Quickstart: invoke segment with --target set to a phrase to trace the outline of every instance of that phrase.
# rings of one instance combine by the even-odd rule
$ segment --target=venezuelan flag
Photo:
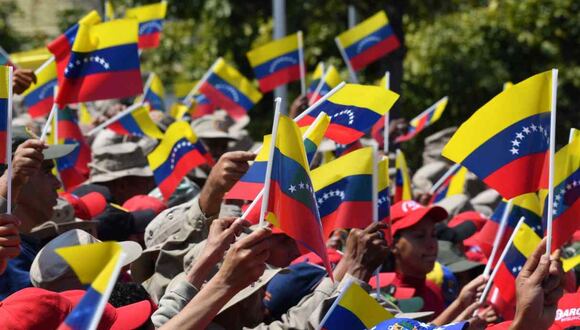
[[[56,116],[57,128],[56,132],[57,138],[59,144],[76,144],[77,146],[71,153],[63,157],[56,159],[56,167],[64,187],[67,191],[74,188],[87,180],[90,172],[88,164],[91,160],[91,150],[80,129],[76,113],[68,107],[57,110]]]
[[[203,116],[211,114],[217,110],[217,109],[216,105],[211,102],[204,94],[198,94],[194,96],[195,101],[193,110],[192,111],[192,117],[195,118],[203,117]]]
[[[299,41],[298,32],[254,49],[247,53],[248,60],[254,71],[255,75],[258,80],[261,91],[265,93],[272,90],[281,85],[300,79]]]
[[[512,200],[512,209],[508,215],[506,227],[500,246],[499,251],[503,250],[517,223],[521,217],[524,217],[529,224],[535,224],[531,227],[539,236],[543,236],[541,209],[540,201],[536,193],[529,193],[517,197]],[[479,246],[484,253],[489,256],[493,247],[495,236],[499,229],[502,217],[509,202],[504,198],[496,208],[489,221],[485,223],[480,232],[473,236],[476,239]]]
[[[395,190],[394,203],[407,200],[412,200],[412,192],[410,175],[405,156],[402,151],[397,149],[396,154],[396,160],[395,165],[396,169],[395,184]]]
[[[80,24],[74,42],[68,61],[62,72],[59,69],[59,92],[55,103],[64,104],[107,99],[128,97],[141,94],[143,89],[140,70],[140,64],[137,46],[137,21],[132,19],[121,19],[95,25]]]
[[[271,135],[264,136],[262,147],[248,171],[230,190],[226,195],[225,199],[254,200],[261,190],[262,190],[266,174],[266,168],[269,155],[269,150]],[[308,163],[311,163],[318,148],[322,140],[330,122],[330,118],[324,114],[320,119],[307,128],[302,128],[304,146],[307,156]]]
[[[226,110],[232,118],[238,118],[242,117],[262,98],[262,94],[253,86],[251,82],[236,69],[228,64],[220,57],[211,68],[211,73],[207,79],[200,85],[199,92],[205,94],[210,101],[217,106]]]
[[[378,205],[378,220],[384,222],[388,224],[390,229],[391,222],[390,219],[390,188],[389,167],[389,162],[388,157],[384,157],[378,164],[378,197],[377,201]],[[392,241],[391,235],[390,230],[386,230],[387,234],[386,238],[389,245]]]
[[[322,232],[322,228],[310,176],[310,171],[302,137],[298,126],[288,116],[280,116],[273,157],[270,161],[272,170],[270,190],[264,194],[268,196],[268,203],[266,220],[308,249],[316,254],[322,259],[328,273],[332,278],[332,273]]]
[[[463,194],[465,187],[467,174],[468,172],[466,168],[460,166],[456,168],[453,172],[434,193],[431,199],[430,203],[436,203],[448,197],[455,195]]]
[[[33,118],[42,117],[48,115],[51,111],[54,100],[54,89],[57,85],[57,71],[55,62],[52,62],[39,72],[36,73],[37,81],[36,85],[34,83],[21,95],[24,97],[23,101],[28,110],[29,115]]]
[[[313,122],[316,117],[320,112],[324,112],[331,117],[331,122],[329,128],[326,133],[326,137],[330,138],[340,144],[349,144],[357,140],[365,134],[373,125],[377,121],[393,106],[399,95],[395,93],[376,86],[368,86],[353,84],[347,84],[324,101],[298,121],[299,126],[306,126]]]
[[[146,136],[157,139],[163,139],[163,134],[153,121],[149,115],[150,110],[148,105],[135,106],[136,109],[119,118],[119,119],[106,127],[121,135]]]
[[[306,95],[308,99],[311,99],[314,92],[317,88],[321,81],[324,71],[324,64],[325,63],[322,62],[318,63],[313,73],[312,72],[311,82],[307,90],[307,95]]]
[[[351,281],[345,287],[339,296],[335,301],[321,322],[321,329],[327,330],[358,329],[370,329],[383,321],[393,318],[394,316],[384,308],[362,288],[355,283]]]
[[[312,180],[319,212],[322,223],[324,238],[328,239],[333,231],[337,229],[366,228],[373,220],[373,200],[372,196],[373,174],[373,150],[370,146],[352,152],[317,168],[312,171]]]
[[[308,97],[310,104],[312,104],[317,101],[335,87],[339,85],[342,81],[342,80],[338,71],[333,65],[330,65],[324,72],[318,83],[316,87],[312,92],[312,94]]]
[[[88,126],[92,125],[93,119],[91,114],[86,104],[84,103],[79,103],[78,106],[79,120],[79,124]]]
[[[576,230],[580,229],[580,138],[576,138],[567,145],[562,148],[555,154],[553,218],[552,249],[557,249],[568,241]],[[547,216],[548,194],[547,190],[541,190],[540,194],[544,203],[544,221],[547,221]],[[548,188],[548,173],[544,173],[542,179],[542,188]]]
[[[386,14],[383,10],[352,28],[340,34],[336,39],[345,52],[348,60],[355,71],[359,71],[369,64],[392,52],[400,47],[400,43],[393,31]]]
[[[62,73],[68,64],[71,51],[73,47],[79,28],[81,24],[88,25],[93,25],[101,22],[101,18],[97,11],[93,10],[86,15],[77,23],[70,27],[61,35],[52,41],[47,46],[48,50],[54,55],[57,65],[57,71],[59,74],[59,82],[62,78]]]
[[[183,178],[188,172],[202,164],[206,163],[213,165],[214,161],[201,142],[197,137],[187,122],[182,121],[178,121],[169,126],[161,142],[148,156],[148,160],[156,181],[165,199],[169,199]]]
[[[336,144],[336,147],[333,153],[335,157],[340,157],[359,149],[363,147],[362,142],[361,144],[360,140],[357,140],[353,142],[345,145],[341,144]]]
[[[408,132],[404,135],[397,138],[395,142],[404,142],[410,140],[421,132],[426,128],[436,122],[440,118],[446,107],[448,103],[448,99],[449,98],[445,97],[438,101],[422,113],[410,121],[409,126]]]
[[[126,256],[122,249],[120,244],[116,242],[100,242],[86,245],[80,245],[56,249],[55,252],[63,258],[70,266],[74,271],[82,284],[90,284],[85,294],[58,329],[61,330],[67,330],[96,329],[99,323],[107,302],[118,277]]]
[[[504,301],[515,301],[515,280],[522,269],[527,259],[533,252],[540,243],[542,239],[533,228],[536,224],[527,219],[522,224],[514,239],[513,244],[509,247],[503,262],[498,266],[499,268],[493,283],[499,290],[500,295]]]
[[[151,78],[150,84],[145,93],[144,97],[144,101],[148,103],[153,110],[165,111],[165,104],[164,99],[165,91],[161,79],[154,73],[150,73],[150,80]]]
[[[127,10],[125,16],[127,18],[133,18],[138,20],[139,24],[139,37],[138,45],[140,49],[153,48],[158,47],[161,33],[163,29],[163,25],[167,10],[167,1],[161,1],[161,2],[128,9]]]
[[[466,167],[489,186],[499,192],[503,197],[509,199],[530,192],[539,191],[541,175],[548,163],[552,77],[552,72],[548,71],[536,75],[507,89],[495,97],[472,115],[467,121],[463,123],[444,148],[442,154],[449,159]]]
[[[10,92],[11,91],[10,70],[10,66],[0,66],[0,164],[6,164],[6,155],[7,137],[9,106],[9,100],[12,96]]]

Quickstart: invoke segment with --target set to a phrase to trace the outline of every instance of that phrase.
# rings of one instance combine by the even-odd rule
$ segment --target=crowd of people
[[[252,225],[240,217],[247,202],[224,199],[225,195],[248,170],[255,156],[255,145],[245,129],[221,111],[199,118],[185,118],[216,161],[214,166],[203,165],[188,173],[170,199],[163,201],[146,158],[157,142],[147,137],[121,136],[106,128],[88,139],[92,155],[88,180],[71,191],[63,192],[54,171],[54,160],[75,151],[74,145],[48,145],[38,137],[45,122],[30,119],[23,110],[13,121],[13,158],[11,179],[5,172],[0,178],[0,206],[6,211],[7,181],[12,180],[13,213],[0,215],[0,329],[57,329],[87,290],[70,266],[53,251],[58,248],[112,240],[121,242],[127,257],[99,324],[100,329],[317,329],[346,284],[355,282],[367,291],[386,309],[397,317],[419,321],[422,326],[435,328],[460,321],[465,329],[562,329],[580,325],[580,316],[564,311],[580,303],[574,269],[564,272],[559,249],[548,258],[545,239],[527,260],[515,281],[516,298],[508,308],[495,305],[489,296],[483,303],[478,300],[489,277],[482,275],[489,252],[475,243],[463,244],[476,236],[502,198],[471,176],[465,193],[431,204],[428,189],[450,165],[440,155],[441,148],[450,137],[449,129],[426,138],[423,166],[414,172],[415,201],[402,201],[390,206],[391,227],[380,221],[362,228],[335,230],[326,242],[333,273],[328,275],[320,258],[275,227]],[[92,102],[93,124],[81,127],[85,133],[131,104],[131,99]],[[34,72],[17,69],[14,78],[14,94],[21,94],[35,79]],[[163,112],[152,111],[151,116],[162,132],[175,120]],[[391,142],[405,132],[405,121],[393,120],[389,131]],[[295,116],[305,109],[306,98],[299,98],[292,104],[291,115]],[[383,233],[389,229],[393,241],[389,245]]]

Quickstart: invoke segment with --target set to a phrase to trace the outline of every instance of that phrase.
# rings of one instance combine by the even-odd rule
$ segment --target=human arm
[[[450,323],[455,319],[473,304],[481,294],[489,277],[482,275],[480,275],[463,287],[457,299],[454,300],[432,323],[436,325],[442,325]]]
[[[14,215],[0,214],[0,274],[3,274],[6,269],[7,265],[9,259],[13,258],[19,255],[20,251],[20,238],[18,228],[20,221]]]

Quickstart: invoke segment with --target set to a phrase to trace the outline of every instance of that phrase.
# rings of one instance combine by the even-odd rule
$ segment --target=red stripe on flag
[[[206,163],[207,160],[205,156],[200,153],[199,150],[195,149],[180,158],[180,159],[174,168],[172,173],[167,177],[158,185],[164,197],[167,201],[171,196],[185,175],[190,171],[200,165]]]
[[[246,111],[242,106],[231,99],[225,95],[217,89],[212,85],[206,81],[198,90],[205,95],[211,102],[224,109],[228,112],[232,118],[236,119],[246,115]]]
[[[88,178],[88,172],[85,176],[75,168],[70,168],[59,171],[59,175],[64,187],[65,191],[69,192],[86,181]]]
[[[400,47],[400,42],[394,34],[389,37],[378,43],[370,47],[365,51],[350,59],[351,65],[355,71],[359,71],[369,64]]]
[[[331,139],[340,144],[349,144],[357,140],[364,135],[364,132],[334,123],[331,122],[324,136]],[[307,126],[314,122],[315,118],[309,115],[308,114],[297,123],[302,127]]]
[[[499,269],[494,280],[494,284],[497,286],[500,291],[501,298],[505,301],[515,301],[515,279],[510,271],[505,267],[507,266],[503,263],[499,265]]]
[[[0,131],[0,164],[6,164],[6,155],[7,137],[7,132],[5,131]]]
[[[263,188],[263,183],[251,182],[238,181],[230,191],[226,194],[224,198],[227,199],[252,200],[254,200],[259,193]]]
[[[580,199],[576,199],[576,200],[572,206],[568,207],[566,211],[559,216],[553,220],[552,251],[556,250],[566,243],[572,236],[576,230],[580,229]]]
[[[131,134],[128,130],[127,131],[123,125],[121,125],[119,121],[116,121],[108,126],[107,128],[111,130],[120,135],[131,135]]]
[[[295,80],[300,80],[300,68],[299,64],[296,64],[277,71],[269,75],[259,79],[259,86],[263,93],[268,92],[274,89],[279,86]]]
[[[333,212],[327,215],[321,219],[323,227],[323,236],[326,241],[332,232],[337,229],[343,229],[358,228],[363,229],[372,223],[372,201],[348,201],[346,202],[342,202],[338,208]]]
[[[52,108],[53,102],[53,97],[51,96],[46,98],[32,106],[28,106],[28,112],[31,118],[35,118],[47,116],[50,112]]]
[[[116,71],[109,73],[98,73],[79,78],[66,78],[62,81],[57,98],[57,103],[61,105],[80,102],[107,99],[122,98],[134,96],[142,93],[142,82],[140,70],[127,70],[125,71]]]
[[[159,46],[160,40],[160,32],[154,32],[154,33],[142,35],[139,36],[138,44],[138,48],[140,49],[155,48]]]
[[[505,199],[510,199],[520,195],[538,190],[540,183],[542,172],[548,170],[548,159],[547,152],[542,152],[521,157],[505,165],[489,175],[483,180],[488,186],[492,187],[500,193]]]

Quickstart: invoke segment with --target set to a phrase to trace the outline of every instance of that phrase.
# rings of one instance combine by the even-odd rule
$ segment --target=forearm
[[[456,299],[435,319],[434,319],[432,323],[439,326],[447,324],[453,322],[454,319],[468,306],[463,306],[458,299]]]
[[[186,305],[182,311],[163,325],[160,329],[205,329],[211,322],[223,306],[234,296],[237,291],[229,287],[216,278],[214,278]]]
[[[219,213],[221,205],[224,195],[224,193],[219,192],[214,189],[210,186],[211,182],[207,182],[202,189],[199,196],[199,205],[201,210],[207,217],[211,217],[216,215]]]
[[[203,284],[207,278],[213,267],[218,263],[212,260],[211,256],[206,256],[204,255],[195,262],[190,270],[187,274],[187,281],[196,288],[200,288]]]

